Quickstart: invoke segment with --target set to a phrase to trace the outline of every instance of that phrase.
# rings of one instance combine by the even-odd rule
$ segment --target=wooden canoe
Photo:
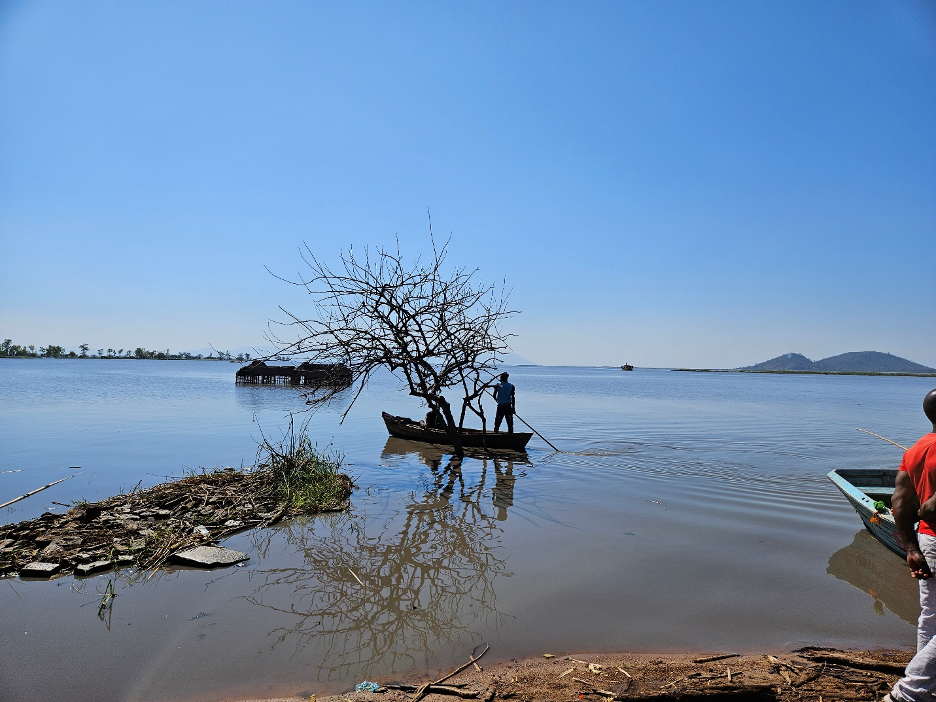
[[[829,472],[827,476],[853,506],[867,529],[875,538],[892,551],[906,559],[906,552],[897,531],[896,525],[890,509],[897,473],[897,469],[840,469]],[[882,511],[874,508],[875,501],[883,502],[886,507]]]
[[[527,444],[532,437],[533,433],[519,432],[512,433],[502,432],[482,432],[481,430],[464,428],[462,432],[462,444],[466,447],[477,447],[495,450],[506,450],[524,451]],[[393,436],[400,438],[429,443],[452,446],[452,442],[445,430],[424,427],[420,423],[409,418],[396,416],[383,412],[382,416],[389,433]]]

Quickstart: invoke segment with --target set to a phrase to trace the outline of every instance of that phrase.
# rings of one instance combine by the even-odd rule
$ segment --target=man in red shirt
[[[906,452],[897,475],[892,510],[899,534],[907,551],[907,561],[913,578],[919,579],[921,609],[917,632],[917,653],[906,668],[905,675],[884,698],[884,702],[933,702],[936,698],[936,580],[932,577],[936,570],[936,389],[925,395],[923,409],[934,430],[920,439]],[[919,526],[918,533],[913,527],[918,520]]]

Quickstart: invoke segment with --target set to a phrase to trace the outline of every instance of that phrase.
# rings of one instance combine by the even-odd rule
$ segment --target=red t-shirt
[[[936,492],[936,431],[924,436],[905,452],[900,469],[907,472],[912,481],[918,498],[921,504]],[[920,521],[918,532],[936,537],[936,520],[930,522]]]

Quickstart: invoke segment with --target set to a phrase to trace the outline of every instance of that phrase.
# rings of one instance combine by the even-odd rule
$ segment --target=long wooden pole
[[[36,489],[21,496],[0,505],[0,509],[4,508],[17,502],[27,498],[35,494],[51,487],[74,477],[80,474],[74,474]]]
[[[891,440],[877,434],[861,428],[856,428],[856,430],[869,434],[883,440],[896,446],[904,450],[905,451],[909,449]]]
[[[554,445],[534,428],[514,411],[514,416],[521,421],[546,443],[556,451],[560,453],[564,453]]]

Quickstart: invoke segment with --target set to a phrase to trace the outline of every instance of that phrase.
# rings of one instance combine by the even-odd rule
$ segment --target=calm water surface
[[[490,661],[536,654],[609,650],[754,650],[809,645],[910,647],[914,640],[916,589],[900,559],[869,538],[852,509],[824,476],[832,467],[897,467],[900,450],[854,431],[859,425],[907,445],[929,429],[919,405],[934,379],[677,373],[663,370],[537,367],[511,368],[520,414],[566,453],[556,453],[535,437],[525,457],[465,460],[459,469],[440,449],[386,437],[380,410],[419,417],[425,411],[389,376],[377,379],[339,425],[341,406],[310,416],[312,435],[345,455],[345,465],[358,484],[349,513],[293,521],[272,529],[242,534],[225,543],[251,555],[245,567],[209,572],[179,569],[142,581],[131,573],[44,582],[0,580],[0,700],[211,700],[342,691],[363,679],[412,679],[411,672],[460,664],[477,643],[488,642]],[[2,511],[0,520],[12,522],[66,509],[54,503],[97,499],[201,468],[252,464],[261,433],[277,438],[303,401],[291,388],[235,387],[233,364],[201,362],[24,360],[0,359],[0,503],[71,473],[78,476]],[[98,597],[112,579],[118,592],[110,617],[98,618]]]

